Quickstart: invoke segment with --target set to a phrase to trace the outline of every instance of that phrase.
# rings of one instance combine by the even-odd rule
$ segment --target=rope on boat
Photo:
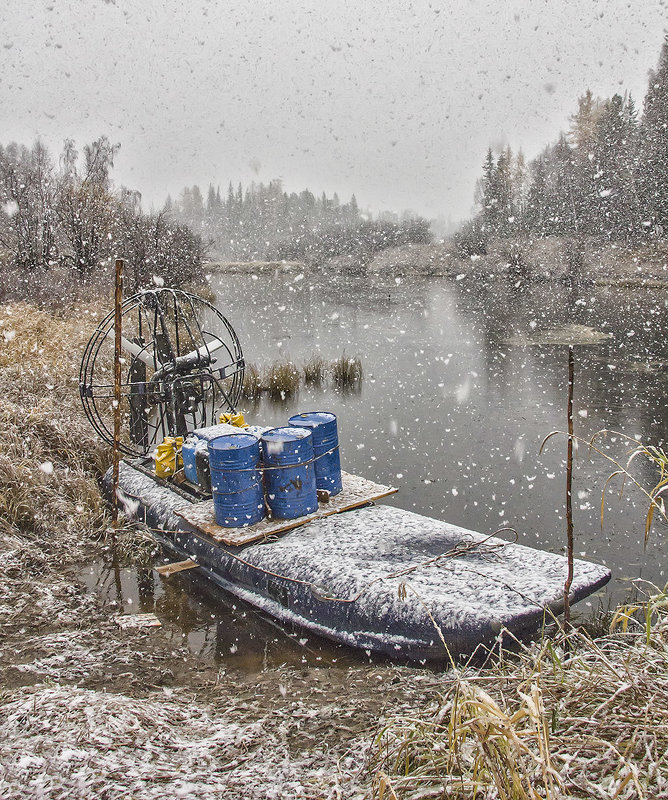
[[[239,562],[268,576],[291,583],[306,586],[321,600],[346,604],[351,604],[355,602],[370,588],[377,583],[411,574],[422,567],[439,566],[442,559],[454,559],[468,554],[472,552],[481,552],[483,556],[493,555],[507,545],[516,543],[518,538],[517,532],[514,528],[507,526],[498,529],[479,542],[463,541],[455,545],[452,549],[427,560],[395,572],[380,576],[367,583],[351,598],[343,598],[322,594],[321,590],[314,582],[279,574],[248,561],[240,556],[225,550],[226,555]],[[500,541],[488,545],[487,542],[503,532],[511,532],[515,535],[512,542]],[[161,528],[160,532],[178,535],[190,534],[199,535],[193,531],[176,530]],[[526,597],[520,591],[509,585],[504,583],[507,588],[533,603],[539,605],[536,601]],[[141,503],[141,498],[126,492],[127,496]],[[494,580],[499,581],[493,576],[484,576]]]
[[[270,466],[259,463],[257,467],[239,468],[215,468],[217,472],[233,473],[248,472],[253,472],[257,471],[262,472],[274,470],[292,469],[314,463],[322,457],[330,455],[340,449],[339,444],[328,450],[316,455],[311,459],[292,464]]]

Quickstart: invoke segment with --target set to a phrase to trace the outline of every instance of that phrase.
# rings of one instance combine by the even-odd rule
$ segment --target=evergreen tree
[[[650,73],[649,84],[644,103],[644,110],[640,132],[640,189],[643,213],[643,225],[660,236],[668,236],[668,41],[664,41],[657,69]]]
[[[635,165],[637,157],[637,122],[632,101],[615,94],[605,105],[596,127],[596,140],[593,147],[594,182],[596,217],[599,231],[613,238],[629,238],[639,233],[639,209],[638,196],[635,184]]]
[[[544,237],[547,233],[546,211],[548,204],[548,186],[547,167],[545,161],[545,156],[541,154],[531,163],[529,169],[530,181],[524,218],[524,227],[528,232]]]

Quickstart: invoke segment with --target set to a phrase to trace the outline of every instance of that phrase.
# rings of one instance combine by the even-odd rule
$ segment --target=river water
[[[520,543],[560,553],[565,547],[565,435],[554,436],[540,454],[541,442],[553,431],[566,429],[568,341],[575,343],[574,409],[576,435],[586,440],[606,428],[653,445],[668,439],[668,341],[668,293],[663,289],[537,284],[522,289],[499,279],[486,285],[471,279],[371,277],[277,272],[270,274],[217,274],[211,279],[218,306],[237,331],[247,361],[261,368],[282,357],[301,364],[317,353],[330,362],[345,353],[362,361],[364,376],[360,390],[338,394],[331,385],[301,391],[296,397],[279,404],[266,398],[244,407],[248,422],[278,426],[299,410],[329,410],[338,415],[342,468],[401,490],[386,502],[487,534],[510,526]],[[625,600],[637,579],[664,586],[668,526],[655,521],[645,547],[644,528],[647,500],[637,489],[614,478],[606,495],[601,527],[601,496],[615,465],[581,445],[575,455],[573,499],[576,556],[607,564],[614,573],[610,587],[576,607],[585,615]],[[254,669],[269,661],[327,661],[352,658],[346,650],[318,645],[312,650],[297,631],[280,631],[237,602],[209,598],[187,578],[171,579],[173,588],[153,587],[142,603],[139,580],[125,571],[122,597],[135,598],[145,611],[160,606],[170,614],[176,636],[217,659]],[[625,464],[631,447],[622,436],[611,434],[597,441],[605,454]],[[655,474],[643,460],[636,460],[632,471],[642,484],[651,486]]]

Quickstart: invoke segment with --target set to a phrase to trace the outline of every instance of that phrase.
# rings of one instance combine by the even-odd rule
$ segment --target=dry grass
[[[206,713],[194,711],[164,698],[139,704],[127,697],[82,689],[57,687],[25,690],[6,704],[2,712],[4,736],[1,748],[7,768],[0,787],[15,797],[83,797],[154,798],[195,796],[205,798],[223,797],[230,788],[229,768],[246,759],[249,746],[257,744],[262,734],[260,723],[242,725],[212,720]]]
[[[273,363],[269,368],[266,374],[264,381],[267,391],[272,399],[278,399],[283,400],[297,394],[300,388],[301,376],[300,369],[291,361],[285,360]]]
[[[280,401],[296,395],[299,391],[303,374],[304,385],[320,389],[325,387],[328,368],[327,360],[314,353],[302,366],[301,370],[290,359],[276,361],[265,368],[263,376],[254,364],[246,363],[242,393],[245,400],[257,401],[266,392],[272,400]],[[336,385],[345,388],[357,386],[361,380],[362,369],[359,359],[349,359],[344,356],[339,362],[335,362],[340,373],[340,380],[335,376]]]
[[[0,428],[2,435],[0,454],[0,572],[8,597],[16,589],[17,604],[31,581],[60,575],[67,566],[79,563],[91,549],[107,537],[109,525],[106,503],[101,495],[98,480],[109,464],[110,450],[97,436],[83,413],[78,390],[79,363],[86,343],[102,315],[102,302],[98,300],[53,312],[43,311],[25,303],[0,306]],[[119,542],[136,555],[146,549],[143,535],[132,531],[119,533]]]
[[[257,401],[260,397],[262,393],[262,384],[259,371],[255,365],[247,363],[244,369],[244,377],[242,387],[242,397],[247,400]]]
[[[123,800],[177,798],[241,800],[335,800],[363,798],[361,787],[347,775],[351,766],[341,763],[317,741],[310,750],[291,751],[286,731],[309,724],[309,706],[281,699],[272,713],[249,713],[249,702],[240,702],[230,686],[230,697],[219,704],[202,705],[187,688],[154,692],[151,697],[139,700],[117,693],[56,684],[22,688],[0,698],[0,724],[4,733],[0,745],[0,797],[27,800],[49,798]],[[78,642],[53,640],[54,647],[73,644],[80,660],[96,669],[88,651],[92,643],[81,637]],[[121,659],[116,660],[118,670],[124,667]]]
[[[314,353],[310,359],[303,364],[303,371],[305,383],[308,386],[320,387],[324,384],[327,368],[327,363],[323,357]]]
[[[335,385],[340,389],[347,390],[360,388],[363,377],[363,371],[361,361],[358,357],[348,357],[344,352],[341,357],[332,363],[331,368],[331,372]]]
[[[63,552],[73,555],[81,551],[82,544],[96,537],[104,526],[104,505],[95,479],[107,464],[107,449],[100,444],[82,413],[78,393],[78,372],[80,355],[95,321],[85,308],[72,308],[72,316],[61,314],[57,316],[24,304],[0,307],[0,426],[3,432],[2,450],[0,454],[0,530],[6,541],[11,540],[12,565],[22,549],[28,550],[31,563],[42,560],[45,553]]]
[[[618,612],[610,634],[594,640],[581,630],[570,634],[570,655],[562,634],[556,640],[546,639],[482,672],[454,670],[442,683],[437,704],[425,712],[392,721],[378,737],[373,762],[375,799],[416,800],[420,798],[500,798],[504,800],[535,800],[539,798],[654,798],[667,795],[668,787],[668,595],[658,591],[639,607]]]

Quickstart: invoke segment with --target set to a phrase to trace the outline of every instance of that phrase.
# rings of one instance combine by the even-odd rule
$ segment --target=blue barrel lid
[[[324,411],[313,411],[309,412],[304,412],[291,416],[288,421],[290,425],[300,426],[309,428],[313,428],[323,424],[329,423],[336,421],[336,417],[333,413]]]
[[[263,441],[282,442],[291,442],[305,439],[311,436],[311,431],[304,427],[286,426],[284,427],[277,427],[264,432],[261,437]]]
[[[251,447],[257,447],[259,441],[253,434],[239,433],[232,433],[219,436],[209,442],[208,446],[209,450],[218,451],[225,451],[243,449]]]

